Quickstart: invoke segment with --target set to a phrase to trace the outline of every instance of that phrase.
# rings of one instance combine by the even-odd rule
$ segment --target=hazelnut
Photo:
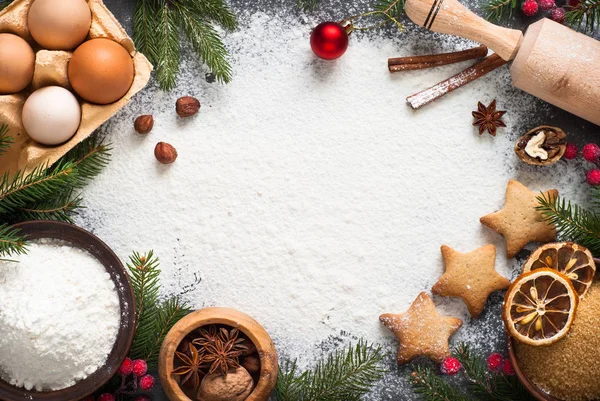
[[[540,126],[531,130],[518,139],[514,149],[518,157],[524,162],[531,165],[538,165],[542,166],[554,164],[563,156],[566,150],[566,135],[562,129],[550,126]]]
[[[257,349],[253,342],[247,338],[244,338],[244,340],[241,344],[246,348],[242,350],[242,356],[246,356],[254,354],[257,352]]]
[[[251,373],[258,373],[260,370],[261,366],[260,359],[256,356],[248,356],[244,358],[242,362],[242,366]]]
[[[154,124],[154,120],[152,115],[142,115],[137,117],[134,123],[134,128],[137,132],[141,134],[145,134],[149,133],[152,129]]]
[[[200,107],[200,102],[196,98],[189,96],[185,96],[178,99],[176,103],[176,110],[177,114],[181,117],[189,117],[195,115],[199,111]]]
[[[159,142],[156,146],[154,152],[156,158],[160,163],[165,164],[169,164],[174,162],[177,158],[178,154],[175,148],[171,145],[167,143],[163,142]]]
[[[251,394],[254,386],[254,381],[246,369],[240,367],[236,369],[229,371],[227,375],[222,375],[218,373],[209,374],[203,378],[198,393],[198,399],[202,400],[219,401],[243,401]]]

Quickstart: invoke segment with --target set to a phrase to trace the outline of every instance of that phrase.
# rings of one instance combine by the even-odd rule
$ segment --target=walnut
[[[566,135],[562,129],[556,127],[546,126],[539,126],[529,131],[519,139],[514,149],[519,158],[524,162],[531,165],[537,165],[544,166],[554,164],[563,156],[566,149]]]
[[[246,369],[241,367],[232,370],[225,376],[218,373],[209,374],[203,378],[198,393],[198,399],[201,401],[243,401],[251,394],[254,386],[254,381]]]

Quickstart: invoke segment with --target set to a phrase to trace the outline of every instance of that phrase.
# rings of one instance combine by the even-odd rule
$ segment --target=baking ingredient
[[[42,47],[51,50],[72,50],[84,41],[87,36],[90,29],[91,21],[91,12],[86,0],[35,0],[30,7],[27,20],[29,30],[34,40]]]
[[[30,243],[28,255],[12,256],[20,262],[0,262],[0,360],[0,377],[15,386],[39,390],[56,390],[72,386],[76,381],[84,379],[104,364],[113,347],[120,325],[120,306],[116,288],[110,276],[100,262],[87,252],[63,243],[47,240]]]
[[[203,378],[198,394],[198,398],[207,401],[244,401],[252,391],[254,383],[252,378],[246,369],[239,367],[225,375],[218,373],[209,374]]]
[[[554,8],[555,6],[555,0],[539,0],[538,3],[539,6],[541,10],[546,11],[548,11]]]
[[[539,7],[538,3],[534,0],[526,0],[522,5],[522,11],[524,15],[530,17],[534,16],[538,13]]]
[[[440,368],[441,372],[446,375],[454,375],[459,372],[462,367],[462,366],[460,362],[457,358],[453,357],[448,357],[441,363]]]
[[[135,70],[132,58],[126,49],[119,44],[111,40],[103,38],[97,38],[86,41],[75,50],[68,66],[68,75],[71,85],[76,93],[84,99],[92,103],[101,104],[110,104],[122,98],[129,90],[133,82]]]
[[[140,377],[146,375],[148,368],[147,362],[145,360],[137,359],[132,362],[132,372],[136,377]]]
[[[190,117],[196,114],[199,110],[201,106],[199,100],[191,96],[184,96],[177,99],[176,104],[176,113],[181,117]]]
[[[139,378],[139,386],[142,391],[149,391],[153,388],[155,384],[155,380],[153,376],[148,374],[147,374]]]
[[[183,386],[187,384],[192,386],[195,391],[199,388],[201,381],[201,377],[204,373],[206,362],[203,354],[200,354],[195,346],[188,342],[187,346],[188,350],[176,351],[176,368],[171,372],[173,376],[180,376],[180,385]]]
[[[565,9],[562,7],[556,7],[551,11],[550,16],[550,18],[554,21],[562,24],[565,21],[566,13]]]
[[[582,151],[582,155],[584,159],[590,162],[594,163],[598,161],[600,157],[600,146],[594,143],[588,143],[583,147]]]
[[[567,160],[571,160],[575,159],[578,155],[578,149],[576,145],[572,143],[567,143],[565,152],[564,157]]]
[[[145,134],[149,133],[152,129],[154,124],[154,120],[152,115],[142,115],[137,117],[134,123],[134,128],[137,132],[141,134]]]
[[[563,156],[566,149],[566,135],[563,130],[557,127],[543,125],[532,129],[522,136],[518,140],[514,150],[517,155],[523,162],[533,165],[547,166],[558,162]]]
[[[490,371],[498,371],[502,369],[504,361],[504,356],[498,353],[491,353],[488,357],[486,363],[487,361],[487,366]]]
[[[242,362],[242,366],[251,373],[256,373],[260,372],[261,366],[260,359],[256,356],[251,355],[246,357],[245,357]]]
[[[583,401],[596,400],[600,398],[600,339],[598,335],[598,327],[600,327],[600,281],[595,281],[590,290],[579,306],[568,336],[562,340],[548,346],[536,347],[520,343],[515,343],[515,353],[520,370],[534,383],[560,400],[571,401]]]
[[[226,375],[228,371],[240,367],[239,358],[245,349],[244,342],[244,338],[239,336],[239,330],[235,329],[220,328],[215,336],[211,331],[216,326],[212,325],[209,330],[201,329],[201,336],[193,340],[192,344],[198,347],[198,352],[204,355],[204,360],[210,365],[209,373],[211,374],[220,371],[221,374]]]
[[[543,143],[544,143],[546,138],[546,134],[542,131],[540,131],[532,137],[527,143],[524,149],[526,154],[533,158],[538,158],[542,160],[548,160],[548,152],[542,148]]]
[[[175,148],[170,144],[164,142],[160,142],[156,144],[154,151],[155,158],[162,164],[169,164],[174,162],[178,158],[178,154]]]
[[[313,30],[310,37],[310,44],[313,51],[318,57],[327,60],[331,60],[339,58],[346,52],[349,43],[348,34],[348,28],[351,32],[352,27],[346,27],[337,22],[331,21],[327,21],[316,26]]]
[[[600,185],[600,169],[592,169],[586,173],[586,180],[589,185],[596,186]]]
[[[0,33],[0,95],[19,92],[26,88],[31,82],[34,74],[35,56],[31,46],[23,39],[16,35],[8,33]]]
[[[70,91],[58,86],[49,86],[38,90],[31,94],[24,104],[22,112],[22,119],[23,125],[28,135],[34,140],[45,145],[55,145],[63,143],[72,137],[78,129],[81,121],[81,108],[77,99]]]
[[[547,268],[540,268],[533,271],[520,275],[507,290],[502,308],[502,316],[507,330],[511,336],[520,342],[536,346],[544,346],[554,343],[564,337],[568,332],[574,318],[579,298],[570,280],[565,276],[555,270]]]
[[[474,119],[473,126],[477,126],[479,130],[479,135],[481,135],[487,131],[491,136],[496,136],[497,128],[500,127],[506,127],[506,125],[502,119],[502,118],[506,111],[500,111],[496,110],[496,100],[494,99],[487,107],[482,103],[478,101],[478,110],[471,113]]]
[[[525,273],[541,268],[549,268],[559,272],[569,278],[579,296],[584,296],[591,285],[595,275],[596,267],[592,254],[587,248],[572,242],[560,242],[546,244],[541,246],[531,253],[523,266],[522,272]]]

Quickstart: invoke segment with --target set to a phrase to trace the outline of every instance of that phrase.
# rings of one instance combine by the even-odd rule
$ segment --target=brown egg
[[[99,38],[90,40],[85,42],[75,50],[68,66],[68,77],[71,85],[75,92],[84,99],[92,103],[101,104],[113,103],[123,97],[128,91],[132,84],[134,77],[134,66],[132,58],[125,48],[110,39]]]
[[[86,0],[35,0],[31,6],[28,15],[28,25],[30,33],[36,42],[44,48],[52,50],[69,50],[73,49],[83,42],[87,36],[90,29],[91,21],[91,12]]]
[[[26,88],[32,81],[34,71],[35,57],[34,53],[30,45],[22,38],[14,34],[2,33],[0,36],[0,94],[10,94],[19,92]]]

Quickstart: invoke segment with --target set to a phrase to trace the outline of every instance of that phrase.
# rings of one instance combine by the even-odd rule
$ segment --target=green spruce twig
[[[0,224],[0,256],[10,256],[14,255],[25,254],[27,251],[25,239],[19,232],[19,231],[6,224]]]
[[[515,10],[521,6],[521,0],[489,0],[489,2],[483,6],[486,15],[486,19],[493,21],[497,21],[512,17]]]
[[[600,0],[582,0],[579,4],[568,11],[566,15],[566,21],[575,28],[587,32],[593,32],[600,28]]]
[[[189,308],[176,297],[161,302],[159,298],[160,283],[159,278],[161,272],[159,268],[159,259],[155,257],[152,250],[143,255],[134,251],[127,266],[134,291],[136,302],[136,327],[134,339],[131,351],[131,357],[135,359],[145,359],[151,368],[156,367],[159,352],[161,344],[168,332],[176,322],[189,313]]]
[[[350,345],[346,350],[336,350],[325,359],[318,362],[314,369],[300,373],[295,362],[287,362],[280,371],[275,392],[276,401],[359,401],[382,377],[385,371],[380,365],[383,356],[379,347],[375,348],[369,346],[364,341],[360,341],[354,346]]]
[[[564,199],[557,198],[555,199],[543,196],[539,196],[537,200],[541,203],[538,208],[548,223],[555,225],[562,239],[573,241],[578,243],[590,249],[593,254],[600,255],[600,216],[595,211],[587,210]]]
[[[9,131],[8,127],[6,124],[2,124],[1,126],[0,124],[0,156],[6,152],[11,146],[14,142],[14,138],[8,135],[8,131]]]
[[[437,374],[430,368],[417,365],[411,375],[410,379],[414,392],[421,395],[425,401],[471,401],[472,399],[454,387]]]

